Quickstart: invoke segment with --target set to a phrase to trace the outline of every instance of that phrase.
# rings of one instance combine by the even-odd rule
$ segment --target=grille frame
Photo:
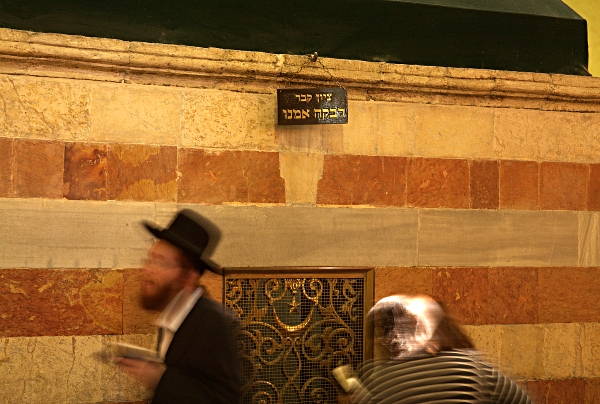
[[[330,372],[341,359],[334,356],[343,351],[352,366],[373,358],[373,329],[365,320],[374,300],[374,267],[283,267],[252,267],[224,268],[222,280],[222,301],[241,321],[241,329],[238,335],[238,346],[245,369],[246,380],[243,403],[284,403],[313,404],[335,402],[335,395],[341,391]],[[328,352],[331,358],[323,354],[318,358],[311,358],[298,352],[311,351],[307,347]],[[348,329],[348,338],[337,338],[334,350],[327,342],[333,339],[332,334],[342,335]],[[279,367],[280,372],[265,370],[266,366]],[[280,356],[272,355],[268,358],[263,357],[267,351],[271,353],[278,352]],[[289,307],[289,316],[284,317],[282,307]],[[297,372],[287,372],[290,367],[297,368]],[[304,311],[299,315],[291,315],[296,310]],[[344,349],[343,342],[347,342],[351,349]],[[324,333],[312,333],[317,329],[322,329]],[[357,321],[352,321],[353,312]]]

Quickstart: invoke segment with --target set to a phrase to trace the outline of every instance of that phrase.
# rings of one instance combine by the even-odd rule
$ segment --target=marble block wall
[[[600,400],[600,149],[600,82],[597,78],[321,59],[326,68],[306,62],[306,57],[140,43],[0,29],[0,344],[0,403],[145,402],[151,394],[121,372],[95,361],[93,354],[109,341],[122,340],[153,347],[152,320],[156,313],[143,312],[137,305],[138,266],[152,240],[139,224],[143,219],[166,225],[176,210],[186,206],[208,216],[222,228],[223,238],[213,257],[220,265],[232,267],[324,266],[373,266],[376,299],[394,293],[426,293],[442,301],[488,357],[525,387],[539,404],[596,403]],[[345,125],[277,126],[276,88],[325,87],[339,85],[349,90],[349,123]],[[221,280],[208,274],[202,281],[215,298],[221,299]]]

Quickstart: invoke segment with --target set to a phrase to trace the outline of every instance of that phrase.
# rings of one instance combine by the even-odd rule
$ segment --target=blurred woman
[[[338,370],[338,376],[345,372],[346,378],[340,383],[351,392],[346,402],[365,404],[452,403],[498,403],[531,404],[531,400],[518,385],[481,359],[470,340],[461,330],[457,323],[447,316],[441,306],[434,300],[426,296],[393,295],[380,300],[369,313],[367,321],[373,321],[375,340],[385,352],[380,358],[363,364],[359,370],[356,378],[348,377],[348,369]]]

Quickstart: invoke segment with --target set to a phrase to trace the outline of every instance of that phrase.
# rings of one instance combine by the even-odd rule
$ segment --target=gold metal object
[[[225,270],[224,303],[241,319],[241,328],[237,340],[246,379],[243,404],[303,403],[335,403],[341,390],[331,372],[336,367],[346,365],[356,366],[363,361],[372,358],[372,339],[367,339],[373,332],[366,329],[364,320],[373,303],[373,270],[369,268],[280,267],[276,268],[234,268]]]

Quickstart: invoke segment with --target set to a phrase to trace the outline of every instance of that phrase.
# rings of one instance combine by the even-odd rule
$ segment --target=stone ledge
[[[240,91],[271,93],[282,84],[300,86],[326,86],[343,85],[350,90],[350,97],[356,99],[381,99],[444,104],[482,105],[553,110],[586,111],[600,111],[600,80],[592,77],[537,73],[406,65],[322,58],[325,69],[318,63],[307,63],[306,56],[284,55],[221,49],[144,43],[58,34],[46,34],[4,29],[0,29],[0,71],[10,74],[27,74],[54,77],[66,77],[105,81],[136,82],[146,84],[181,85],[195,87],[215,87]]]

